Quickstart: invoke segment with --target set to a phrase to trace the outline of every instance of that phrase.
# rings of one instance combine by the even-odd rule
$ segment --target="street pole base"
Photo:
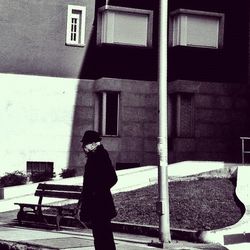
[[[157,247],[158,248],[165,249],[169,249],[169,246],[170,242],[163,242],[157,241],[159,242],[150,241],[152,242],[148,243],[148,246]]]

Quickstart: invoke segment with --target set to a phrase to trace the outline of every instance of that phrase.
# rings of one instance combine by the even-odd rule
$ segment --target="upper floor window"
[[[119,92],[110,91],[104,92],[102,92],[98,93],[97,106],[96,126],[98,126],[98,130],[102,135],[111,136],[116,136],[118,135],[119,115],[119,96],[120,96]]]
[[[188,46],[210,48],[220,48],[223,46],[224,26],[224,14],[220,13],[200,11],[183,9],[179,9],[170,13],[169,42],[171,46],[177,46],[179,45],[184,46]]]
[[[104,43],[109,44],[126,45],[148,47],[152,46],[152,35],[153,15],[153,11],[150,10],[146,10],[129,8],[113,6],[103,6],[98,11],[98,28],[97,43],[102,44]]]
[[[84,6],[80,6],[70,5],[68,6],[67,25],[66,43],[67,45],[84,46],[85,44],[85,23],[86,11],[86,7]]]

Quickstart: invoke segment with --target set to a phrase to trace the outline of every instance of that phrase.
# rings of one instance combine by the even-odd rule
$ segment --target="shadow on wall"
[[[156,61],[156,55],[155,50],[149,49],[141,49],[129,47],[102,46],[98,46],[96,42],[97,30],[96,24],[97,26],[96,15],[93,23],[91,32],[86,50],[78,76],[79,80],[76,96],[76,98],[72,121],[72,127],[68,161],[68,168],[73,168],[77,170],[77,174],[82,174],[86,160],[83,152],[82,152],[80,140],[86,130],[95,128],[94,119],[95,109],[94,105],[95,101],[95,80],[99,78],[106,77],[128,79],[136,79],[150,78],[150,75],[154,74],[158,71],[152,65],[157,65],[157,63],[152,63],[153,60]],[[98,4],[96,7],[95,13],[97,13]]]
[[[95,11],[95,15],[93,23],[91,36],[85,58],[82,64],[81,70],[79,74],[79,79],[97,79],[103,77],[130,79],[141,80],[157,80],[157,62],[158,58],[157,47],[157,41],[158,31],[157,25],[155,25],[153,35],[153,48],[128,46],[117,46],[113,44],[105,44],[97,45],[97,17],[98,9],[106,4],[105,0],[96,1]],[[154,19],[153,23],[158,23],[157,5],[154,0],[147,3],[141,0],[136,3],[132,2],[129,3],[123,0],[121,1],[109,1],[109,5],[123,6],[131,8],[139,8],[150,9],[154,11]]]
[[[72,127],[70,145],[69,149],[68,168],[71,169],[76,169],[77,175],[81,175],[84,170],[84,166],[86,162],[86,157],[82,150],[81,140],[83,135],[86,130],[93,129],[94,123],[94,99],[93,86],[94,80],[79,80],[78,86],[76,94],[76,99],[74,109],[74,113],[72,123]]]
[[[81,145],[81,139],[85,131],[90,129],[94,129],[94,91],[93,91],[96,66],[96,60],[95,56],[96,43],[95,20],[94,22],[87,47],[86,49],[86,53],[82,63],[78,78],[79,80],[77,89],[73,116],[72,120],[72,124],[71,139],[69,149],[68,168],[71,169],[72,168],[77,170],[76,174],[79,175],[83,174],[84,168],[86,161],[86,157],[82,150]]]
[[[95,53],[96,47],[96,27],[96,18],[95,16],[92,26],[88,43],[87,43],[85,56],[83,58],[81,67],[79,70],[78,80],[79,78],[78,86],[76,92],[75,104],[74,109],[72,120],[71,138],[69,147],[68,168],[71,169],[76,169],[76,175],[80,175],[83,174],[84,168],[86,161],[86,157],[82,150],[80,141],[85,131],[94,128],[94,95],[93,90],[94,80],[86,80],[89,79],[95,79],[96,71],[97,70]]]

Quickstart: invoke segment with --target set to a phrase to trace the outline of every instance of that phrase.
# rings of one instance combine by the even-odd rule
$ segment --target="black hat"
[[[81,141],[84,145],[86,145],[90,143],[97,142],[101,141],[101,138],[99,133],[95,131],[89,130],[85,132],[83,137]]]

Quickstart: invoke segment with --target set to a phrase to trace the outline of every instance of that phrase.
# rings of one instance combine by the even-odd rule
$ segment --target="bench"
[[[57,229],[60,230],[60,223],[62,218],[72,219],[77,220],[84,228],[88,227],[80,219],[79,215],[80,209],[80,205],[79,199],[81,194],[82,188],[81,186],[71,185],[65,185],[51,184],[39,183],[34,195],[39,197],[38,199],[38,203],[34,204],[28,203],[13,203],[20,206],[19,212],[17,214],[17,219],[20,224],[28,218],[28,215],[32,214],[39,221],[48,224],[44,211],[48,209],[55,211],[56,215],[56,221]],[[78,203],[77,203],[71,207],[66,207],[65,205],[61,205],[57,203],[51,204],[43,204],[44,197],[52,198],[69,199],[78,200]]]

